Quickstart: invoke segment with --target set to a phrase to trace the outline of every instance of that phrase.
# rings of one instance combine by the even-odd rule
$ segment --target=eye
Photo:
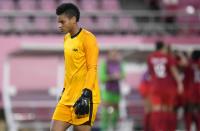
[[[64,24],[64,21],[58,21],[58,23]]]

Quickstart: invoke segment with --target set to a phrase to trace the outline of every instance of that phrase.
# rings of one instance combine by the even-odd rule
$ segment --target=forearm
[[[182,54],[178,56],[180,57],[179,65],[182,66],[187,66],[188,65],[188,61],[186,57]]]
[[[86,63],[87,69],[86,79],[84,87],[85,88],[92,90],[93,90],[95,82],[96,82],[97,76],[97,66],[99,50],[96,39],[93,35],[90,35],[85,38],[85,42],[83,43],[85,52]]]
[[[89,68],[87,73],[86,76],[86,81],[84,87],[85,88],[92,90],[94,87],[95,82],[97,78],[97,68],[98,67],[94,66],[90,68],[90,70]]]
[[[171,73],[177,84],[181,83],[181,79],[180,79],[178,71],[175,66],[172,66],[170,69]]]
[[[106,69],[106,62],[105,61],[101,63],[103,64],[100,65],[100,78],[101,82],[106,83],[104,82],[108,81],[109,77],[107,74]]]

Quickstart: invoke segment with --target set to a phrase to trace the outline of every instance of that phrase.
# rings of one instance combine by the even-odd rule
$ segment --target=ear
[[[76,17],[74,15],[71,19],[72,23],[75,24],[76,22]]]

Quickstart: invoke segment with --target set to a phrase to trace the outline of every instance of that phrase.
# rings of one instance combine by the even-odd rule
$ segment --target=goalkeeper
[[[79,27],[77,23],[79,21],[80,13],[78,8],[73,4],[69,3],[65,3],[60,5],[56,10],[58,25],[59,28],[63,34],[66,34],[63,43],[64,47],[65,65],[65,70],[64,89],[60,100],[57,106],[53,115],[51,127],[51,131],[65,131],[73,124],[75,131],[90,131],[95,119],[98,106],[100,102],[100,93],[98,85],[97,74],[97,65],[98,55],[99,51],[96,39],[94,35],[86,30]]]
[[[119,114],[118,105],[119,107],[120,97],[120,80],[122,80],[125,76],[123,65],[119,58],[119,54],[117,50],[111,50],[108,54],[108,59],[103,62],[102,63],[100,69],[100,77],[102,84],[103,82],[105,86],[106,87],[101,90],[102,99],[103,103],[103,110],[101,118],[101,130],[103,131],[107,131],[109,127],[107,126],[111,126],[111,128],[115,129],[116,127],[117,122]],[[110,111],[109,113],[109,109],[112,109],[111,113]]]

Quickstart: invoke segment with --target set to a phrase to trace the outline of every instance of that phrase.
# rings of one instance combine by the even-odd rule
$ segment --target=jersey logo
[[[71,50],[77,52],[79,50],[74,48]]]

